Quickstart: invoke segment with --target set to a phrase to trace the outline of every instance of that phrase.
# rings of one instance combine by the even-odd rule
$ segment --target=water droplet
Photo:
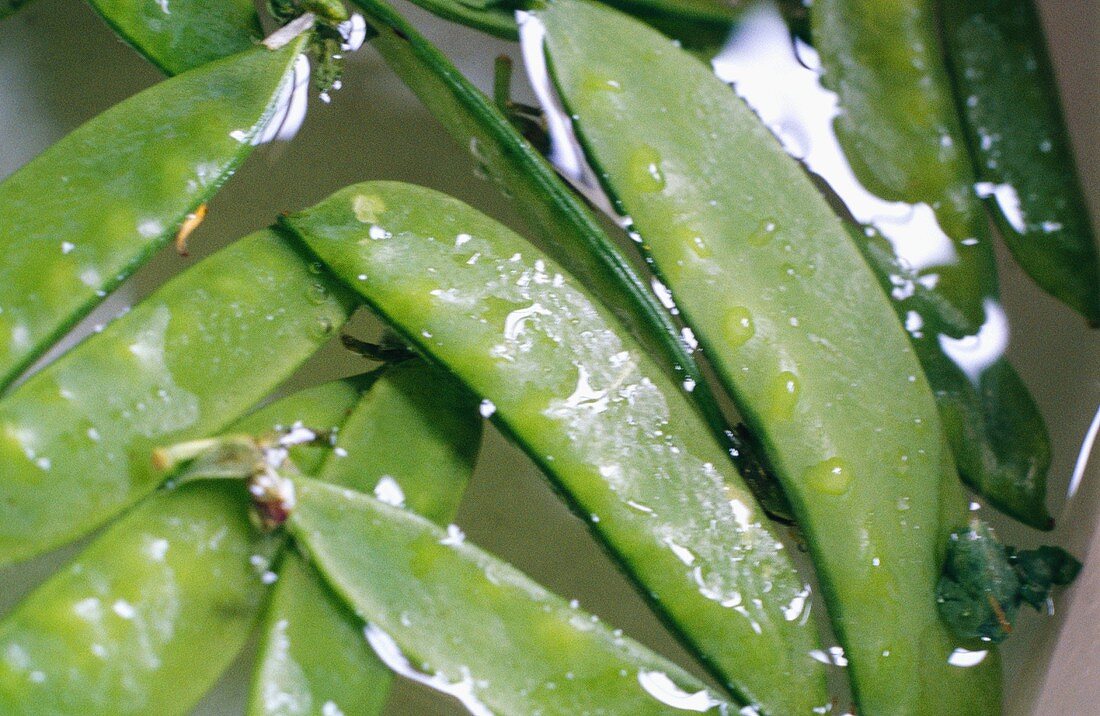
[[[748,243],[753,246],[760,247],[767,245],[774,237],[778,228],[778,224],[773,220],[766,218],[748,238]]]
[[[328,290],[323,284],[317,283],[313,283],[307,291],[307,298],[313,305],[320,305],[325,303],[328,299]]]
[[[647,145],[640,145],[632,154],[629,161],[627,181],[630,187],[637,192],[646,193],[654,193],[662,191],[665,186],[665,178],[660,167],[661,157],[655,149]]]
[[[623,90],[620,82],[602,75],[590,72],[586,72],[582,78],[580,91],[583,93],[600,93],[604,92],[621,93]]]
[[[736,306],[727,311],[724,323],[726,338],[730,348],[737,348],[743,345],[755,335],[755,327],[751,312],[746,307]]]
[[[832,457],[806,470],[804,479],[810,488],[820,493],[831,495],[841,495],[847,491],[853,476],[850,468],[845,461],[837,457]]]
[[[781,371],[772,381],[769,387],[767,397],[767,408],[768,416],[774,420],[788,420],[792,416],[799,397],[800,385],[798,378],[792,371]]]
[[[323,265],[319,262],[311,262],[308,268],[309,272],[313,274],[318,275],[322,274],[324,269]]]
[[[910,509],[911,505],[911,499],[907,496],[903,496],[898,499],[896,503],[896,507],[898,511],[906,511]]]
[[[334,328],[332,321],[326,317],[322,317],[312,324],[309,330],[311,336],[316,339],[320,340],[332,335]]]

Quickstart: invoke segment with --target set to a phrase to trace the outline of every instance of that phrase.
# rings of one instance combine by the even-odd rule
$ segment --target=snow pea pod
[[[511,197],[542,248],[593,291],[673,378],[682,381],[719,439],[730,444],[732,458],[759,497],[774,483],[753,446],[731,431],[689,347],[690,333],[678,326],[637,271],[583,203],[539,153],[506,118],[492,101],[458,71],[447,57],[382,0],[354,0],[381,33],[371,42],[395,71],[462,146],[470,147],[480,165],[493,177],[496,184]],[[781,495],[774,494],[764,504],[774,516],[790,517]]]
[[[319,480],[365,492],[370,491],[389,504],[406,507],[443,525],[452,520],[472,471],[480,441],[481,421],[475,402],[450,376],[420,361],[410,361],[386,369],[360,401],[339,431],[336,446],[316,474]],[[363,623],[325,585],[313,569],[291,550],[279,567],[277,584],[264,623],[249,708],[250,715],[316,713],[326,708],[348,714],[378,714],[388,695],[391,672],[379,661],[362,637]]]
[[[946,338],[948,319],[944,317],[941,297],[920,283],[919,278],[898,261],[890,244],[874,231],[851,227],[854,238],[887,293],[892,294],[895,310],[906,326],[916,355],[935,395],[946,434],[962,479],[994,507],[1032,527],[1049,531],[1054,523],[1045,505],[1046,476],[1052,456],[1045,422],[1026,387],[1004,356],[996,355],[976,369],[965,370],[951,355],[966,351],[966,343]],[[909,288],[899,293],[899,281]]]
[[[536,584],[520,572],[465,542],[460,532],[443,529],[421,517],[362,495],[303,477],[295,481],[299,501],[287,524],[335,591],[367,621],[366,637],[381,659],[398,673],[459,698],[472,713],[531,714],[631,713],[636,714],[665,714],[679,711],[729,713],[733,709],[692,676]]]
[[[975,333],[986,320],[985,300],[996,300],[997,282],[992,246],[984,212],[974,190],[974,177],[940,49],[932,0],[907,0],[883,3],[878,0],[815,0],[810,10],[814,45],[820,56],[822,83],[836,94],[840,105],[833,126],[853,171],[864,187],[880,199],[911,204],[910,216],[901,220],[915,236],[908,237],[917,247],[913,263],[957,311],[955,338]]]
[[[1100,325],[1100,275],[1095,240],[1060,108],[1055,77],[1045,48],[1040,18],[1031,0],[962,0],[939,3],[939,14],[956,98],[982,194],[1013,256],[1039,286],[1080,313],[1094,326]]]
[[[154,86],[89,121],[0,183],[0,249],[6,259],[0,263],[0,388],[8,384],[63,333],[158,248],[171,239],[190,213],[206,201],[242,162],[281,102],[289,99],[296,61],[305,41],[303,36],[276,52],[262,47],[206,66]]]
[[[120,36],[166,74],[174,75],[215,60],[248,50],[262,37],[262,29],[253,3],[247,0],[223,0],[214,4],[198,0],[172,0],[171,5],[133,0],[89,0],[90,4]]]
[[[342,325],[351,309],[347,293],[299,254],[299,249],[271,231],[261,231],[230,246],[173,279],[123,317],[29,379],[0,404],[0,565],[20,560],[86,533],[153,490],[162,481],[149,458],[153,447],[216,433],[277,386]]]
[[[239,483],[211,482],[193,483],[154,496],[112,527],[70,565],[38,589],[0,623],[0,708],[4,713],[35,714],[84,713],[92,714],[185,713],[230,663],[252,629],[267,589],[249,559],[272,551],[274,540],[260,536],[249,523],[245,491]]]
[[[994,301],[987,302],[988,324],[972,338],[956,339],[967,331],[957,320],[958,310],[912,262],[916,245],[903,239],[913,227],[893,221],[913,209],[906,204],[890,204],[865,192],[850,171],[832,125],[837,96],[822,86],[808,46],[792,43],[792,30],[775,9],[757,9],[748,13],[714,64],[715,72],[739,94],[782,141],[785,150],[827,181],[837,203],[871,225],[846,224],[905,326],[939,405],[941,418],[963,480],[1004,511],[1034,527],[1048,529],[1052,522],[1043,503],[1050,448],[1045,425],[1027,389],[1002,355],[1008,336],[1000,306]]]
[[[133,510],[94,541],[69,566],[40,587],[0,622],[0,708],[5,713],[185,713],[206,692],[243,646],[260,611],[267,584],[261,573],[283,540],[263,537],[249,525],[246,496],[238,484],[205,482],[160,492]],[[264,432],[299,420],[313,426],[340,426],[360,393],[353,381],[335,381],[285,398],[234,424],[232,432]],[[316,448],[296,447],[294,458],[308,462]]]
[[[802,713],[826,703],[820,666],[808,656],[817,639],[808,618],[808,594],[756,504],[689,401],[614,320],[560,268],[512,232],[460,202],[431,190],[397,183],[375,182],[348,187],[316,206],[285,218],[285,224],[403,335],[483,398],[482,411],[511,435],[545,471],[682,638],[727,685],[746,699],[780,713]]]
[[[999,674],[995,657],[967,670],[948,664],[957,642],[938,618],[934,594],[942,563],[942,544],[953,529],[965,524],[965,499],[943,440],[934,399],[895,315],[845,228],[804,173],[753,114],[709,69],[656,33],[629,18],[589,3],[559,0],[532,14],[546,28],[546,49],[556,84],[589,156],[642,237],[644,246],[783,482],[821,579],[832,622],[844,648],[860,713],[980,713],[996,709]]]

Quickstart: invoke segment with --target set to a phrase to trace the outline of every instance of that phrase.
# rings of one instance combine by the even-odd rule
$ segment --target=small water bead
[[[762,247],[771,242],[776,234],[778,229],[777,223],[771,219],[766,219],[760,223],[756,230],[751,233],[748,237],[748,243],[753,246]]]
[[[648,145],[641,145],[633,151],[629,160],[626,180],[631,189],[641,193],[656,193],[662,191],[666,184],[664,175],[660,167],[661,158],[657,150]]]
[[[789,371],[781,371],[771,382],[768,389],[766,401],[768,417],[774,420],[789,420],[792,416],[800,395],[800,383],[797,375]]]
[[[592,94],[609,92],[610,93],[618,94],[622,92],[622,86],[619,81],[596,73],[586,72],[581,81],[580,92],[585,93]]]
[[[319,262],[311,262],[308,267],[309,272],[315,275],[319,275],[323,273],[325,267]]]
[[[911,498],[908,496],[899,497],[896,503],[896,509],[899,511],[908,511],[911,507]]]
[[[750,340],[755,334],[755,326],[751,312],[746,307],[736,306],[727,311],[723,326],[729,348],[738,348]]]
[[[316,339],[323,339],[332,335],[334,331],[334,325],[328,318],[322,317],[312,324],[309,329],[310,336]]]
[[[307,298],[309,302],[315,305],[321,305],[327,302],[329,295],[327,288],[323,284],[317,283],[313,283],[307,290]]]
[[[844,495],[852,481],[852,470],[845,461],[838,457],[831,457],[806,470],[804,479],[811,489],[826,495]]]

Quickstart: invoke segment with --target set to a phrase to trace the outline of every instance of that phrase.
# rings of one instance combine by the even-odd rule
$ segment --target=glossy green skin
[[[753,447],[729,435],[727,422],[690,350],[685,346],[678,326],[589,210],[531,144],[514,127],[489,98],[459,72],[444,54],[417,32],[416,28],[380,0],[355,0],[370,22],[380,31],[371,44],[463,147],[476,147],[476,159],[490,174],[499,188],[515,200],[515,205],[540,240],[540,246],[578,278],[605,303],[652,356],[658,356],[672,378],[689,379],[694,386],[691,396],[721,440],[730,441],[740,472],[763,483],[769,479]],[[780,512],[783,506],[778,503],[765,506]]]
[[[282,237],[265,230],[237,242],[173,279],[126,315],[31,378],[0,405],[0,565],[24,559],[86,533],[153,490],[163,479],[150,462],[152,448],[217,433],[279,384],[339,328],[352,308],[347,296]]]
[[[702,682],[536,584],[509,565],[458,539],[424,518],[356,493],[304,478],[296,481],[299,503],[287,524],[331,585],[370,625],[388,634],[416,669],[451,683],[465,681],[482,707],[499,714],[655,714],[680,713],[649,695],[639,683],[640,672],[661,672],[687,694],[705,691]],[[704,692],[696,698],[713,705],[709,712],[735,708]]]
[[[373,491],[383,476],[389,476],[402,490],[406,507],[443,525],[452,520],[470,477],[480,442],[482,422],[471,397],[448,375],[419,361],[410,361],[385,369],[338,432],[337,452],[332,452],[316,475],[326,482],[362,491]],[[362,622],[319,579],[317,574],[292,551],[284,557],[273,599],[265,618],[249,709],[252,715],[316,714],[330,701],[346,715],[379,713],[387,698],[392,674],[374,655],[362,634]]]
[[[220,0],[216,3],[205,0],[164,0],[164,10],[161,3],[144,0],[89,0],[90,4],[120,36],[166,74],[175,75],[206,63],[248,50],[262,37],[262,29],[253,3],[249,0]]]
[[[985,201],[1016,260],[1042,288],[1082,314],[1094,326],[1100,325],[1100,271],[1094,234],[1074,166],[1074,160],[1058,98],[1057,84],[1045,46],[1040,19],[1031,0],[954,0],[939,3],[939,12],[958,105],[979,180],[1016,188],[1025,230],[1019,231],[1007,217],[994,197]]]
[[[177,232],[189,212],[208,199],[233,172],[251,150],[250,138],[263,127],[281,83],[290,79],[291,65],[306,41],[302,37],[276,52],[261,48],[207,66],[152,87],[89,121],[0,183],[0,247],[5,259],[0,265],[0,388],[6,385],[90,309]],[[229,134],[241,131],[242,142]]]
[[[991,239],[982,207],[973,189],[975,181],[936,34],[932,0],[815,0],[811,8],[813,39],[823,66],[822,84],[837,93],[841,112],[833,126],[858,179],[873,193],[887,200],[930,204],[942,229],[951,239],[959,261],[927,270],[940,276],[937,289],[956,308],[961,326],[955,337],[974,333],[984,321],[983,298],[996,296],[997,282]]]
[[[765,518],[705,425],[683,394],[597,303],[551,261],[506,228],[456,200],[424,188],[379,181],[349,187],[313,208],[284,219],[316,254],[425,354],[444,365],[475,393],[492,402],[485,407],[547,473],[683,639],[729,687],[751,701],[774,705],[777,712],[799,713],[826,702],[820,668],[807,654],[816,644],[815,628],[797,606],[802,584],[768,527]]]
[[[251,555],[269,553],[275,545],[255,531],[249,521],[243,484],[218,481],[194,483],[156,495],[117,523],[67,567],[28,597],[0,625],[0,711],[12,714],[179,714],[186,713],[231,662],[249,635],[267,590],[249,560]]]
[[[218,678],[248,638],[267,592],[251,556],[270,560],[282,540],[263,537],[249,525],[246,496],[238,483],[203,482],[157,493],[110,528],[63,571],[50,579],[0,622],[0,707],[4,713],[186,713]],[[263,433],[298,420],[315,427],[340,426],[360,393],[352,381],[335,381],[285,398],[232,425],[231,432]],[[318,448],[295,448],[295,460],[311,462]]]
[[[832,622],[846,653],[860,713],[977,713],[996,709],[999,671],[993,658],[968,671],[947,665],[947,658],[956,642],[937,616],[934,598],[946,536],[965,523],[965,498],[943,441],[936,405],[896,317],[845,229],[803,172],[753,114],[710,70],[643,25],[595,5],[559,0],[537,14],[547,26],[547,51],[558,88],[592,159],[642,236],[644,245],[748,423],[763,444],[806,535],[824,590]]]
[[[960,474],[965,482],[996,508],[1032,527],[1049,531],[1054,521],[1045,507],[1046,477],[1051,458],[1049,438],[1043,418],[1027,389],[1008,361],[1002,357],[981,372],[977,386],[942,350],[938,337],[949,323],[940,296],[922,286],[911,272],[900,266],[888,242],[876,234],[870,236],[858,227],[852,227],[852,233],[886,292],[890,293],[895,286],[890,277],[904,277],[913,283],[912,295],[892,303],[902,322],[914,311],[922,318],[920,328],[909,331],[913,347],[936,398],[941,419]]]

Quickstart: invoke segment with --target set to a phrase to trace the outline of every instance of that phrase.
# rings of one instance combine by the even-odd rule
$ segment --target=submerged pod
[[[941,419],[959,471],[965,482],[997,509],[1036,529],[1050,530],[1054,521],[1045,507],[1046,477],[1051,458],[1049,438],[1043,418],[1025,385],[997,348],[1006,335],[1003,314],[996,312],[997,323],[971,341],[950,339],[940,296],[920,283],[918,277],[899,263],[888,242],[877,233],[852,227],[854,237],[886,292],[892,295],[896,312],[903,321],[916,354],[935,395]]]
[[[501,191],[506,193],[539,241],[539,246],[579,279],[606,304],[670,376],[690,388],[691,398],[704,413],[715,434],[729,443],[736,463],[758,495],[770,487],[774,496],[764,504],[772,513],[789,518],[789,512],[754,448],[731,431],[685,339],[685,334],[652,292],[648,284],[603,229],[592,212],[484,93],[460,73],[448,58],[418,32],[415,27],[381,0],[354,0],[380,32],[371,43],[456,140],[471,151],[473,158]]]
[[[276,387],[341,326],[351,309],[347,294],[325,274],[315,272],[300,250],[273,232],[263,231],[241,240],[172,279],[134,309],[29,379],[0,403],[0,565],[23,559],[85,534],[153,490],[162,480],[149,458],[153,447],[209,435],[222,429]]]
[[[861,184],[873,195],[892,202],[904,202],[912,206],[912,217],[903,220],[920,246],[917,259],[910,261],[957,310],[955,339],[976,332],[986,320],[985,300],[997,298],[997,279],[991,239],[983,210],[974,190],[975,180],[943,61],[934,16],[934,0],[815,0],[810,10],[814,45],[820,56],[823,84],[838,95],[839,109],[833,124],[849,165]]]
[[[288,526],[333,589],[367,622],[364,635],[379,657],[398,673],[459,699],[472,714],[663,714],[685,712],[729,714],[735,709],[692,676],[531,581],[517,570],[464,541],[456,530],[445,530],[423,518],[357,493],[305,478],[295,480],[299,502]]]
[[[44,713],[120,714],[129,713],[184,714],[226,668],[249,636],[267,588],[249,560],[255,554],[266,560],[274,545],[271,539],[260,536],[249,523],[245,490],[239,482],[214,481],[190,484],[154,496],[114,525],[69,565],[36,590],[0,622],[0,711],[11,714]]]
[[[1042,288],[1082,314],[1092,326],[1100,325],[1100,273],[1094,234],[1075,168],[1072,150],[1061,111],[1055,76],[1045,47],[1041,21],[1032,0],[952,0],[939,3],[939,11],[955,95],[979,182],[978,187],[1015,259]]]
[[[1004,357],[1008,334],[1003,311],[995,301],[986,300],[987,321],[977,333],[968,337],[953,303],[936,289],[936,274],[923,274],[921,254],[935,244],[936,223],[930,211],[919,212],[905,202],[888,202],[870,193],[859,183],[846,161],[834,127],[839,97],[821,84],[820,69],[813,48],[792,36],[793,30],[775,8],[762,5],[748,12],[712,65],[716,73],[740,95],[783,144],[785,150],[822,179],[851,216],[865,224],[845,223],[878,278],[906,329],[937,400],[940,414],[962,478],[996,507],[1034,527],[1048,529],[1052,521],[1044,505],[1045,479],[1051,458],[1045,423],[1028,391]]]
[[[283,220],[327,264],[412,343],[441,364],[484,400],[480,411],[512,435],[568,497],[574,507],[686,642],[732,690],[778,713],[802,713],[826,703],[820,666],[808,656],[816,642],[807,589],[794,571],[762,513],[687,398],[597,303],[554,263],[503,226],[458,201],[427,189],[385,181],[351,186],[312,208]]]
[[[7,385],[63,333],[174,235],[189,214],[205,202],[238,167],[275,113],[281,100],[289,99],[295,64],[306,39],[298,38],[279,51],[260,48],[216,62],[157,85],[125,101],[78,128],[0,184],[0,250],[5,258],[0,264],[0,389]]]
[[[951,666],[947,660],[958,643],[938,618],[934,591],[942,566],[942,545],[951,531],[965,524],[965,499],[944,443],[934,400],[898,322],[865,262],[822,196],[759,120],[710,70],[649,29],[617,13],[586,3],[558,0],[534,14],[547,28],[546,50],[557,85],[591,159],[639,231],[650,256],[783,482],[819,573],[832,621],[844,649],[860,713],[983,713],[998,708],[999,666],[994,654],[969,670]],[[594,77],[617,82],[620,92],[600,91]]]
[[[319,469],[306,471],[326,482],[372,494],[389,504],[407,508],[441,524],[450,523],[464,493],[480,444],[481,422],[476,403],[449,375],[420,361],[408,361],[383,370],[340,428],[335,446]],[[347,714],[379,714],[388,696],[391,672],[378,660],[363,637],[363,622],[328,589],[311,566],[290,550],[279,567],[275,591],[265,617],[249,707],[249,714],[322,713],[325,708]]]
[[[90,4],[121,37],[166,74],[174,75],[224,57],[248,50],[262,37],[262,29],[253,3],[249,0],[223,0],[213,3],[202,0],[159,0],[152,2],[141,0],[89,0]]]

